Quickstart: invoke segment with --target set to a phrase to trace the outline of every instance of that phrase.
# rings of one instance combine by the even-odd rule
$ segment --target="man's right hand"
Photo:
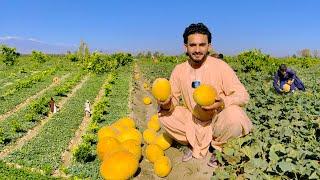
[[[168,99],[164,101],[157,100],[157,103],[160,105],[161,109],[170,109],[172,96],[170,95]]]

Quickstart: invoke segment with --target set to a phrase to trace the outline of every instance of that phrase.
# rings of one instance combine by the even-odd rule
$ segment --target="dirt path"
[[[29,141],[38,134],[40,129],[49,121],[54,114],[49,114],[49,116],[41,120],[41,121],[37,126],[32,129],[30,129],[26,135],[16,141],[16,143],[14,143],[11,145],[7,147],[2,151],[0,153],[0,159],[2,159],[4,158],[16,150],[21,148],[25,143]],[[76,93],[76,91],[80,89],[84,83],[88,80],[89,76],[86,76],[77,86],[73,88],[71,92],[64,98],[60,101],[58,103],[58,107],[62,107],[63,109],[63,105]]]
[[[83,120],[76,132],[74,138],[70,141],[68,146],[66,150],[62,153],[61,158],[63,167],[69,167],[72,161],[72,150],[79,145],[82,141],[82,137],[86,131],[87,128],[92,118],[85,116],[84,115]],[[105,82],[101,87],[100,91],[99,92],[94,101],[94,103],[97,103],[103,96],[105,92]],[[71,177],[66,175],[58,169],[56,171],[55,169],[53,176],[58,177]],[[92,107],[92,113],[94,110],[93,108],[95,104],[93,104]]]
[[[170,159],[172,163],[173,167],[171,173],[167,177],[163,178],[159,178],[154,174],[153,165],[144,158],[140,163],[140,171],[134,179],[144,180],[155,179],[164,179],[181,180],[179,179],[188,180],[195,180],[210,179],[212,175],[214,169],[208,166],[207,167],[207,163],[211,155],[212,154],[208,154],[206,158],[202,159],[193,159],[187,162],[182,162],[181,159],[184,153],[177,147],[171,147],[164,152]],[[129,106],[131,112],[130,116],[134,118],[136,122],[138,129],[142,132],[146,127],[147,122],[149,118],[157,112],[157,104],[150,91],[146,90],[143,86],[144,82],[146,82],[141,73],[139,67],[135,66],[134,75],[139,74],[140,78],[132,82],[131,100],[131,104]],[[152,104],[148,105],[143,104],[142,100],[144,96],[148,96],[152,98]],[[144,152],[145,147],[144,145],[143,150]]]
[[[43,89],[39,92],[32,96],[28,98],[23,102],[19,104],[9,111],[1,115],[0,116],[0,121],[4,120],[5,119],[18,111],[23,108],[31,102],[31,101],[40,96],[48,90],[59,84],[66,78],[71,75],[69,74],[71,73],[67,74],[61,77],[61,78],[58,83],[53,82],[53,83],[44,89]]]

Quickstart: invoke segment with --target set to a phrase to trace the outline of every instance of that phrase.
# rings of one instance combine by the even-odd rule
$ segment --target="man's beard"
[[[211,53],[207,52],[200,61],[198,61],[192,58],[192,57],[187,51],[186,54],[190,59],[190,60],[196,64],[200,64],[198,65],[202,64],[207,57],[207,56]]]

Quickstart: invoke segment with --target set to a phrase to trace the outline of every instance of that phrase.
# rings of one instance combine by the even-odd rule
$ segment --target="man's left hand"
[[[216,99],[214,104],[207,106],[202,106],[200,107],[206,110],[220,110],[224,108],[224,102],[222,98],[218,97],[216,98],[218,99]]]

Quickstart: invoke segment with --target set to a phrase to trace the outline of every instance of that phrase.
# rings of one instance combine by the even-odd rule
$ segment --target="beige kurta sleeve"
[[[220,69],[221,71],[221,78],[223,94],[219,94],[224,101],[225,105],[225,107],[232,105],[244,106],[249,100],[249,95],[247,91],[236,75],[232,68],[227,64],[223,62]]]
[[[179,80],[179,65],[175,67],[171,74],[170,78],[169,82],[170,80],[172,95],[172,102],[174,106],[180,105],[179,104],[179,99],[181,95],[181,84]]]

